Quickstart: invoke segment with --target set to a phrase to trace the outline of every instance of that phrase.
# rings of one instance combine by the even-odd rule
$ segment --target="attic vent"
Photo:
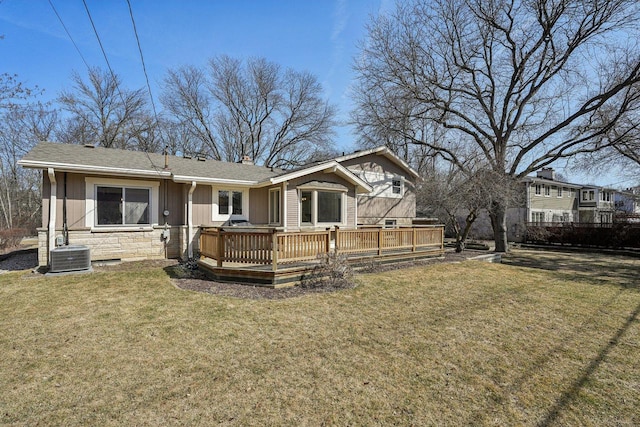
[[[203,161],[202,162],[206,161],[206,157],[197,157],[198,162],[199,161]]]
[[[92,144],[84,144],[84,147],[87,148],[94,148],[96,147]]]
[[[76,245],[74,246],[65,246],[56,248],[50,251],[50,262],[51,260],[50,272],[54,273],[72,271],[87,270],[91,268],[90,255],[90,250],[87,246]]]

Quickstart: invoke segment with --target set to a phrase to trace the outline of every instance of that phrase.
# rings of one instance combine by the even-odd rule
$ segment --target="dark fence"
[[[640,247],[640,223],[608,223],[604,224],[584,223],[546,223],[538,224],[529,222],[526,226],[525,241],[529,243],[573,245],[617,248],[632,247],[636,248]]]

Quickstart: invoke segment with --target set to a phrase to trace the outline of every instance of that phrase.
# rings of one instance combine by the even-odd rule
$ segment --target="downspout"
[[[55,232],[56,216],[57,182],[55,177],[55,173],[53,168],[48,168],[48,175],[50,182],[51,191],[50,191],[49,214],[48,237],[48,247],[49,251],[48,256],[49,265],[50,263],[50,251],[55,248]]]
[[[187,215],[188,225],[188,258],[191,259],[193,258],[193,241],[192,243],[193,235],[193,214],[192,205],[193,193],[196,187],[196,182],[192,181],[189,189],[188,196],[188,211]]]
[[[67,218],[67,172],[64,172],[64,182],[63,187],[64,187],[63,210],[63,231],[64,241],[65,247],[69,245],[68,223]]]

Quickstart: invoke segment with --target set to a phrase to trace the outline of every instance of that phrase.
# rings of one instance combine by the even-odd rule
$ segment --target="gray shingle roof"
[[[53,167],[59,170],[78,170],[87,169],[97,173],[101,172],[114,174],[139,175],[165,177],[189,177],[207,180],[258,182],[263,181],[283,173],[280,169],[272,170],[266,167],[211,160],[201,161],[194,158],[190,159],[174,156],[169,156],[169,170],[164,170],[165,159],[163,154],[149,153],[99,147],[92,148],[80,145],[42,142],[25,155],[19,163],[26,167],[41,168]]]

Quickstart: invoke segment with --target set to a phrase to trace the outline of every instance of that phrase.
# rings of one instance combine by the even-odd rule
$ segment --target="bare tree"
[[[58,100],[63,109],[72,114],[64,129],[68,134],[60,136],[63,141],[82,144],[93,144],[98,143],[102,146],[109,148],[148,150],[154,151],[158,148],[147,139],[153,131],[155,124],[148,110],[145,96],[146,92],[141,89],[135,90],[128,90],[122,87],[119,77],[99,68],[91,68],[88,72],[88,81],[86,81],[76,72],[72,73],[73,89],[61,93]]]
[[[640,52],[637,48],[639,5],[635,0],[529,0],[415,0],[409,3],[399,3],[394,13],[381,16],[368,26],[369,37],[363,44],[355,68],[358,74],[355,96],[357,104],[354,120],[363,135],[392,134],[397,141],[425,146],[462,170],[474,156],[489,166],[494,174],[515,180],[558,160],[619,145],[622,138],[611,131],[626,117],[638,111],[638,86],[640,82]],[[498,251],[507,251],[506,220],[507,199],[496,194],[489,209]],[[445,129],[443,136],[432,129]]]
[[[18,167],[17,162],[36,144],[41,141],[49,140],[54,132],[58,122],[57,112],[48,105],[37,103],[30,104],[15,104],[5,110],[0,117],[0,210],[2,227],[10,229],[16,227],[32,229],[38,225],[41,205],[40,188],[40,175],[38,171],[25,169]]]
[[[278,65],[263,58],[251,59],[245,62],[226,56],[221,56],[210,60],[208,73],[191,66],[169,71],[165,81],[165,90],[161,99],[166,108],[175,116],[177,120],[189,129],[192,136],[200,140],[214,158],[229,161],[239,161],[244,156],[249,156],[256,162],[268,166],[285,167],[302,163],[312,156],[316,150],[325,150],[330,147],[334,124],[335,110],[321,97],[322,89],[316,78],[309,73],[290,70],[284,70]]]

